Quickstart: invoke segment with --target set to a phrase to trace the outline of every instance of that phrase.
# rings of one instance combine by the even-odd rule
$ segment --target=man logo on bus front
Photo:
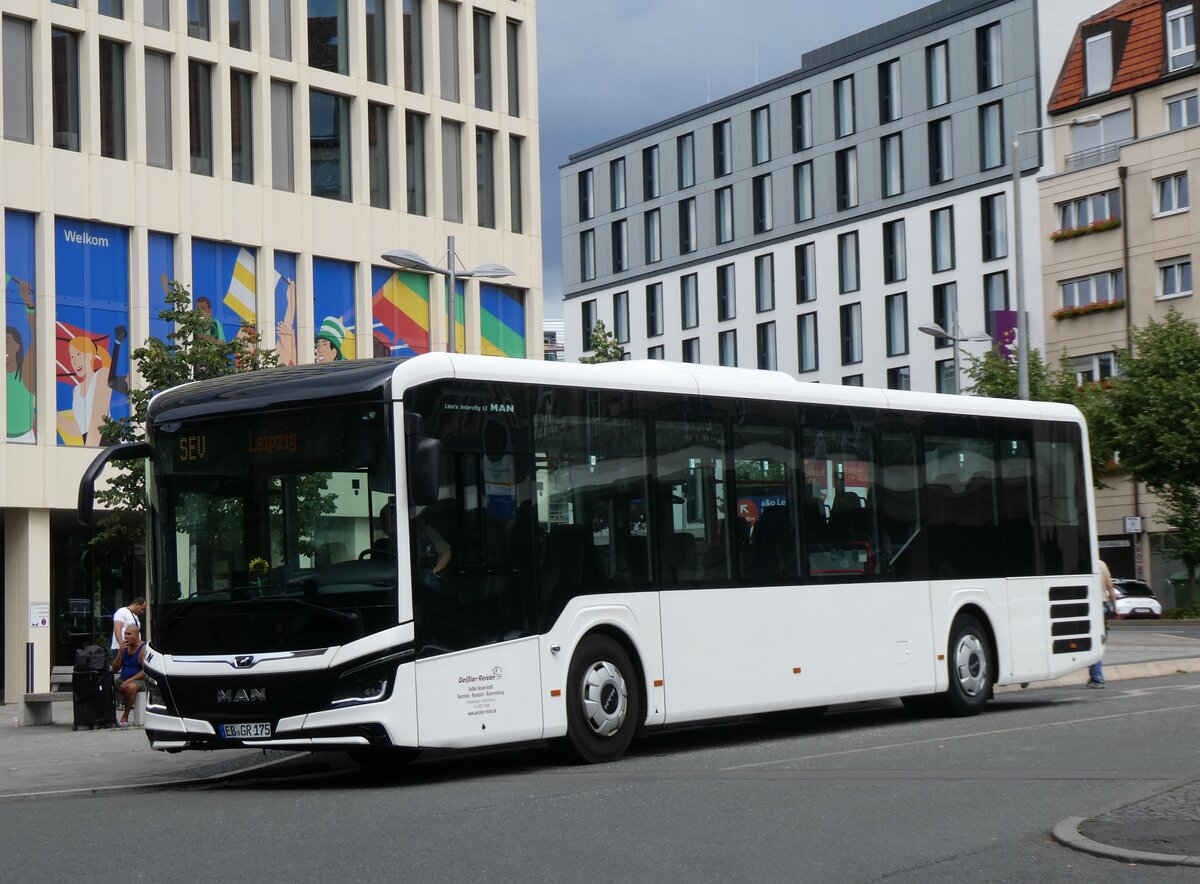
[[[237,668],[248,668],[252,666],[254,662],[254,657],[251,655],[241,655],[235,657],[235,664]]]

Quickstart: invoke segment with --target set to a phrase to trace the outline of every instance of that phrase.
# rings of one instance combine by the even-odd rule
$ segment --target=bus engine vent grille
[[[1050,587],[1049,591],[1050,613],[1050,623],[1053,654],[1068,654],[1089,651],[1092,645],[1091,633],[1091,623],[1089,616],[1088,587],[1084,585]]]

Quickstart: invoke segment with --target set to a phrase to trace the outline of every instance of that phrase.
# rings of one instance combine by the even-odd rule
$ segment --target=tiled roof
[[[1084,32],[1090,36],[1099,31],[1095,26],[1108,22],[1122,22],[1129,29],[1124,45],[1114,33],[1114,77],[1108,95],[1125,92],[1150,85],[1164,76],[1166,55],[1164,29],[1165,13],[1161,0],[1124,0],[1082,22],[1076,33],[1047,108],[1051,114],[1065,112],[1089,98],[1085,93],[1084,48]]]

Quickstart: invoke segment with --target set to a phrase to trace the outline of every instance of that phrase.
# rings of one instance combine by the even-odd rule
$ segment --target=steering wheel
[[[395,558],[397,553],[393,550],[388,548],[372,548],[365,549],[359,554],[358,559],[361,560],[372,557],[376,555],[381,555]]]

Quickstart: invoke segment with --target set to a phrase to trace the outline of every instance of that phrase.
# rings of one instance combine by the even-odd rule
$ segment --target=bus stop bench
[[[69,702],[72,698],[71,691],[55,691],[23,694],[19,712],[19,726],[51,725],[54,723],[53,714],[53,703],[58,702]]]

